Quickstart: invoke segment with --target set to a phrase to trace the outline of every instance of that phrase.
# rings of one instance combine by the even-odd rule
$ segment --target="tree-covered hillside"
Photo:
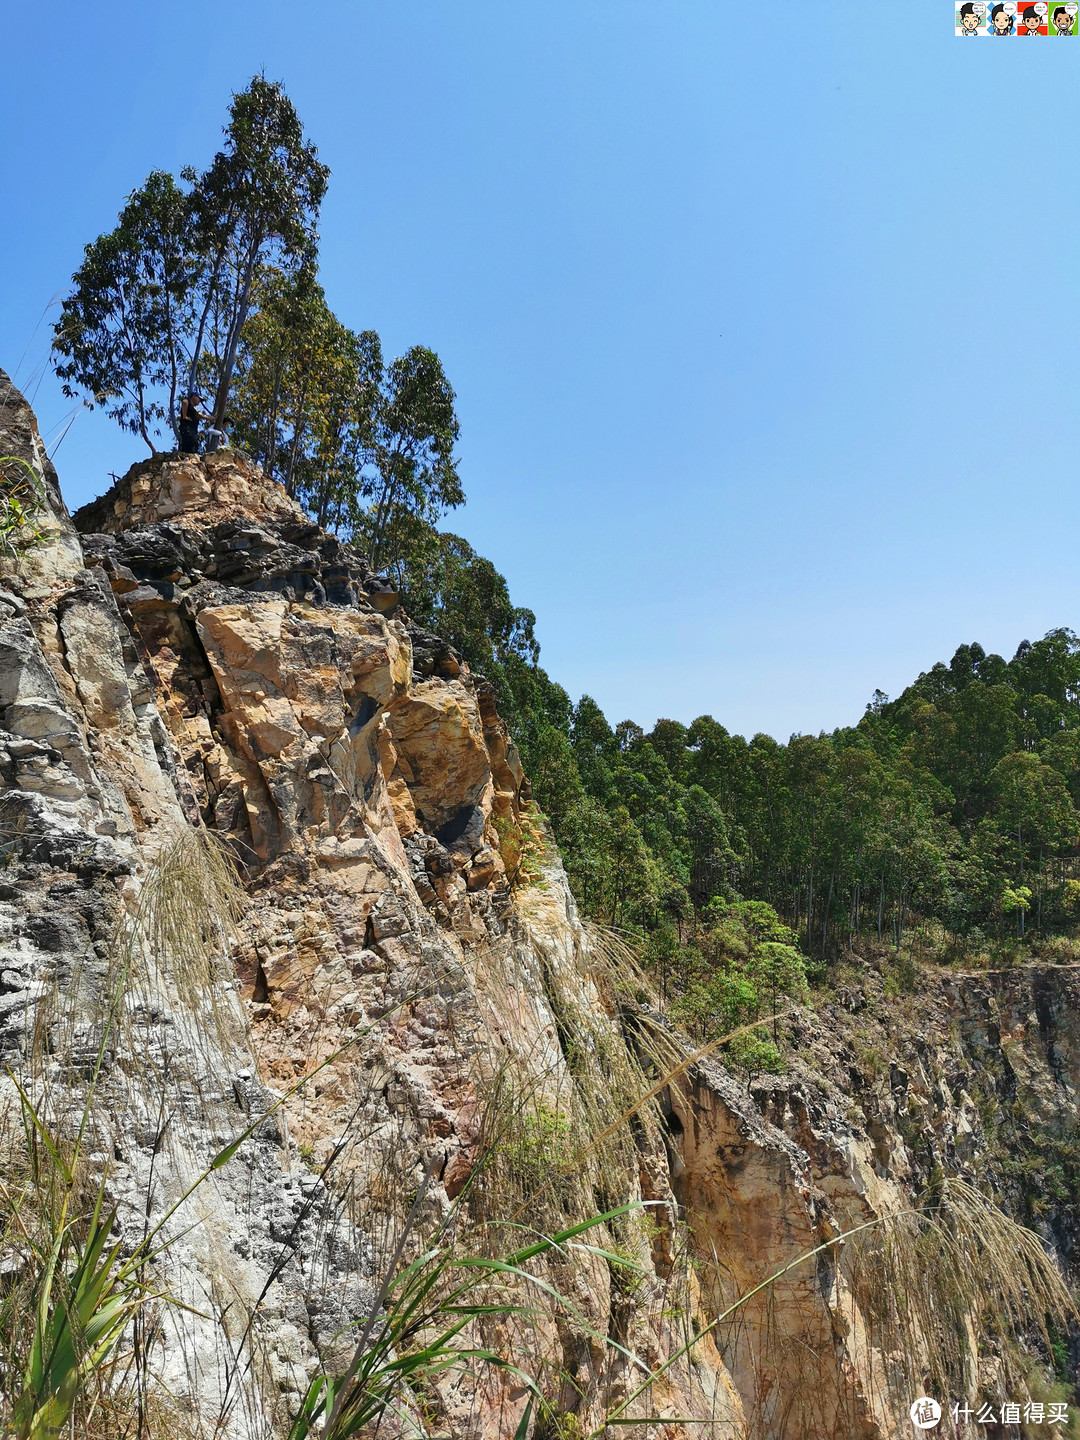
[[[588,695],[576,704],[542,672],[512,656],[502,681],[538,801],[549,816],[583,908],[612,923],[652,930],[681,922],[716,898],[767,900],[797,933],[810,954],[828,955],[860,933],[898,941],[910,927],[931,923],[968,940],[1069,930],[1080,898],[1077,859],[1080,789],[1080,639],[1064,628],[1020,647],[1010,662],[974,644],[961,646],[949,664],[937,663],[892,702],[878,691],[858,723],[821,736],[794,736],[784,745],[767,736],[735,737],[709,715],[686,725],[661,719],[648,734],[630,719],[611,726]]]

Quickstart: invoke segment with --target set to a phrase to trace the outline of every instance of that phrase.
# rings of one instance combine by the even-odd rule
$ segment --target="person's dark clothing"
[[[212,417],[202,414],[197,407],[197,400],[186,397],[182,403],[178,424],[179,448],[181,452],[199,454],[198,433],[199,422],[205,420],[210,421]]]

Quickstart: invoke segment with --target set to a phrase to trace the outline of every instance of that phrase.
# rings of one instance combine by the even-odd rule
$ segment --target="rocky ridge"
[[[108,1002],[110,937],[138,905],[175,836],[207,826],[228,842],[246,871],[250,896],[243,928],[212,994],[194,996],[166,960],[140,993],[139,1053],[110,1057],[100,1089],[110,1191],[133,1229],[172,1202],[220,1147],[305,1074],[320,1071],[192,1201],[199,1224],[167,1253],[163,1283],[203,1313],[165,1321],[158,1373],[165,1389],[210,1431],[226,1411],[225,1434],[268,1436],[294,1408],[319,1359],[332,1365],[343,1322],[363,1315],[380,1258],[368,1197],[389,1212],[426,1169],[436,1214],[464,1184],[475,1160],[484,1108],[476,1083],[492,1057],[510,1053],[555,1093],[567,1076],[549,996],[555,990],[608,1024],[560,865],[549,857],[543,882],[515,898],[506,871],[529,841],[528,786],[489,693],[440,639],[410,624],[358,558],[311,528],[294,504],[238,457],[153,461],[88,512],[100,528],[79,543],[26,405],[5,377],[0,388],[0,447],[45,473],[50,498],[39,541],[5,568],[0,745],[10,757],[0,801],[7,814],[34,813],[8,854],[3,971],[19,988],[5,1013],[0,1043],[28,1084],[38,1082],[33,1035],[44,1028],[55,1053]],[[432,1400],[451,1434],[501,1435],[524,1401],[506,1386],[461,1377]],[[661,1388],[677,1411],[719,1416],[727,1433],[740,1434],[739,1403],[714,1354],[718,1383],[704,1389],[687,1363]],[[606,1265],[583,1261],[574,1280],[584,1322],[606,1328],[612,1296]],[[595,1358],[586,1334],[555,1329],[534,1339],[575,1371]],[[641,1308],[619,1322],[654,1357],[666,1350],[666,1322]],[[250,1328],[257,1365],[233,1359]],[[247,570],[235,569],[238,538],[254,556]],[[63,1067],[47,1080],[82,1093]],[[333,1153],[334,1186],[319,1178]]]
[[[606,989],[492,695],[448,644],[407,621],[390,586],[239,456],[159,457],[133,470],[70,523],[25,401],[0,377],[0,453],[25,455],[45,477],[50,499],[41,540],[0,576],[0,812],[18,834],[0,883],[0,1042],[16,1067],[30,1067],[28,1038],[49,994],[101,995],[110,936],[173,836],[203,826],[226,840],[244,867],[250,904],[218,989],[229,1023],[209,1022],[164,967],[147,1046],[169,1056],[176,1133],[162,1162],[152,1086],[118,1070],[106,1082],[115,1193],[135,1211],[150,1184],[159,1205],[221,1144],[303,1075],[328,1062],[219,1176],[198,1232],[179,1243],[176,1281],[211,1299],[209,1314],[254,1305],[284,1245],[290,1259],[261,1302],[257,1323],[262,1369],[230,1383],[226,1322],[183,1323],[165,1344],[162,1377],[208,1417],[231,1383],[229,1425],[235,1435],[260,1435],[295,1398],[346,1316],[361,1314],[378,1261],[365,1202],[391,1184],[407,1193],[429,1169],[431,1205],[445,1208],[470,1176],[480,1142],[487,1080],[508,1063],[553,1097],[576,1085],[566,1014],[585,1015],[594,1036],[622,1038],[620,1008]],[[838,996],[832,1023],[804,1013],[790,1021],[797,1057],[788,1075],[743,1084],[704,1060],[666,1093],[664,1131],[642,1135],[632,1192],[652,1205],[640,1286],[627,1296],[605,1264],[582,1260],[565,1276],[590,1324],[655,1363],[763,1278],[844,1229],[904,1203],[938,1163],[979,1177],[1014,1107],[1037,1109],[1049,1130],[1066,1128],[1078,1081],[1072,978],[1049,967],[1024,977],[934,981],[903,1022],[875,970]],[[706,1418],[717,1437],[886,1437],[900,1432],[887,1367],[841,1251],[776,1283],[769,1308],[693,1345],[651,1402],[667,1414]],[[453,1436],[511,1434],[523,1401],[502,1384],[460,1381],[444,1388],[432,1426]],[[563,1409],[585,1428],[598,1420],[600,1360],[586,1332],[569,1325],[537,1338],[568,1376]],[[1045,1221],[1049,1239],[1071,1259],[1071,1227],[1057,1212]],[[531,846],[541,884],[513,884]]]

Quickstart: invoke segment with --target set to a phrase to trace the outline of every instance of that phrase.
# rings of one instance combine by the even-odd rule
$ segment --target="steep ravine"
[[[14,838],[0,880],[0,1042],[6,1063],[31,1073],[33,1016],[66,1001],[83,1028],[105,989],[109,939],[175,835],[204,826],[227,839],[245,874],[247,913],[214,993],[198,999],[163,963],[141,1032],[148,1063],[115,1062],[104,1083],[112,1189],[133,1224],[148,1192],[159,1208],[213,1153],[319,1062],[334,1057],[196,1198],[201,1222],[169,1252],[167,1280],[204,1312],[169,1321],[156,1363],[170,1391],[211,1424],[227,1390],[230,1434],[262,1437],[293,1406],[320,1356],[333,1356],[342,1322],[363,1312],[380,1254],[369,1220],[431,1172],[434,1211],[459,1194],[476,1160],[492,1077],[509,1075],[555,1104],[581,1084],[565,1016],[576,1015],[596,1045],[625,1046],[623,1016],[530,805],[528,781],[487,688],[445,642],[409,623],[388,585],[238,455],[154,459],[69,520],[27,404],[0,373],[0,453],[30,459],[50,490],[42,540],[0,575],[0,814]],[[707,1060],[667,1091],[665,1128],[640,1126],[634,1178],[618,1199],[652,1201],[636,1257],[646,1272],[633,1287],[615,1285],[610,1267],[584,1255],[551,1275],[590,1324],[654,1365],[754,1284],[838,1232],[908,1200],[938,1165],[994,1183],[1032,1116],[1050,1137],[1076,1127],[1076,972],[1045,967],[994,977],[927,978],[918,995],[885,998],[883,973],[869,965],[820,1016],[805,1012],[788,1021],[795,1057],[787,1074],[743,1084]],[[908,1433],[886,1394],[887,1362],[852,1290],[844,1249],[791,1271],[740,1323],[694,1344],[640,1412],[707,1419],[715,1437],[832,1440]],[[481,1376],[445,1385],[423,1422],[433,1435],[512,1435],[524,1396],[508,1383]],[[582,1328],[562,1322],[534,1340],[574,1378],[562,1395],[567,1439],[603,1413],[596,1372],[612,1368]],[[1037,1215],[1048,1239],[1073,1261],[1071,1207],[1059,1199]],[[232,1361],[255,1303],[253,1365]],[[533,883],[518,884],[522,847],[535,854]],[[1005,1198],[1019,1212],[1029,1200],[1019,1179]],[[263,1295],[278,1255],[289,1260]],[[633,1381],[619,1361],[614,1390]]]

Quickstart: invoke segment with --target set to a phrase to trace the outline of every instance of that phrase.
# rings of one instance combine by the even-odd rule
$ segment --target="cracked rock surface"
[[[229,1140],[251,1125],[253,1137],[195,1196],[162,1278],[191,1308],[168,1318],[156,1362],[163,1385],[210,1425],[224,1401],[234,1437],[274,1435],[318,1364],[346,1364],[342,1328],[369,1305],[384,1249],[372,1217],[415,1191],[427,1168],[431,1214],[444,1213],[474,1172],[490,1078],[508,1066],[554,1097],[578,1084],[566,1015],[582,1014],[604,1043],[626,1045],[625,1005],[606,988],[551,846],[538,884],[512,886],[507,838],[532,823],[529,784],[491,693],[447,642],[407,619],[391,586],[240,455],[155,456],[69,520],[28,405],[0,372],[0,454],[26,457],[46,482],[41,542],[0,565],[0,1046],[15,1073],[59,1085],[77,1106],[107,998],[116,935],[177,835],[212,831],[235,855],[248,896],[238,936],[201,996],[162,958],[144,977],[104,1074],[95,1141],[125,1228],[135,1237],[147,1202],[160,1214]],[[585,1432],[600,1420],[593,1327],[654,1365],[700,1333],[651,1398],[656,1413],[705,1418],[717,1440],[884,1440],[902,1431],[885,1383],[887,1369],[841,1249],[786,1274],[763,1309],[718,1335],[706,1328],[735,1298],[843,1230],[908,1202],[939,1165],[983,1183],[1032,1117],[1053,1135],[1074,1124],[1080,1080],[1076,979],[1050,966],[1009,977],[939,977],[903,1003],[885,995],[882,966],[871,966],[837,993],[833,1010],[789,1018],[790,1071],[744,1084],[705,1059],[663,1093],[663,1132],[641,1127],[630,1193],[650,1206],[640,1285],[619,1288],[605,1262],[581,1254],[544,1273],[573,1297],[584,1325],[554,1324],[532,1339],[568,1376],[563,1402]],[[509,1380],[449,1379],[416,1425],[433,1436],[512,1436],[524,1402]],[[1075,1219],[1063,1205],[1041,1211],[1041,1233],[1069,1264],[1076,1254]],[[258,1364],[237,1366],[249,1317],[257,1342]],[[304,1076],[314,1077],[261,1124],[274,1102]]]

